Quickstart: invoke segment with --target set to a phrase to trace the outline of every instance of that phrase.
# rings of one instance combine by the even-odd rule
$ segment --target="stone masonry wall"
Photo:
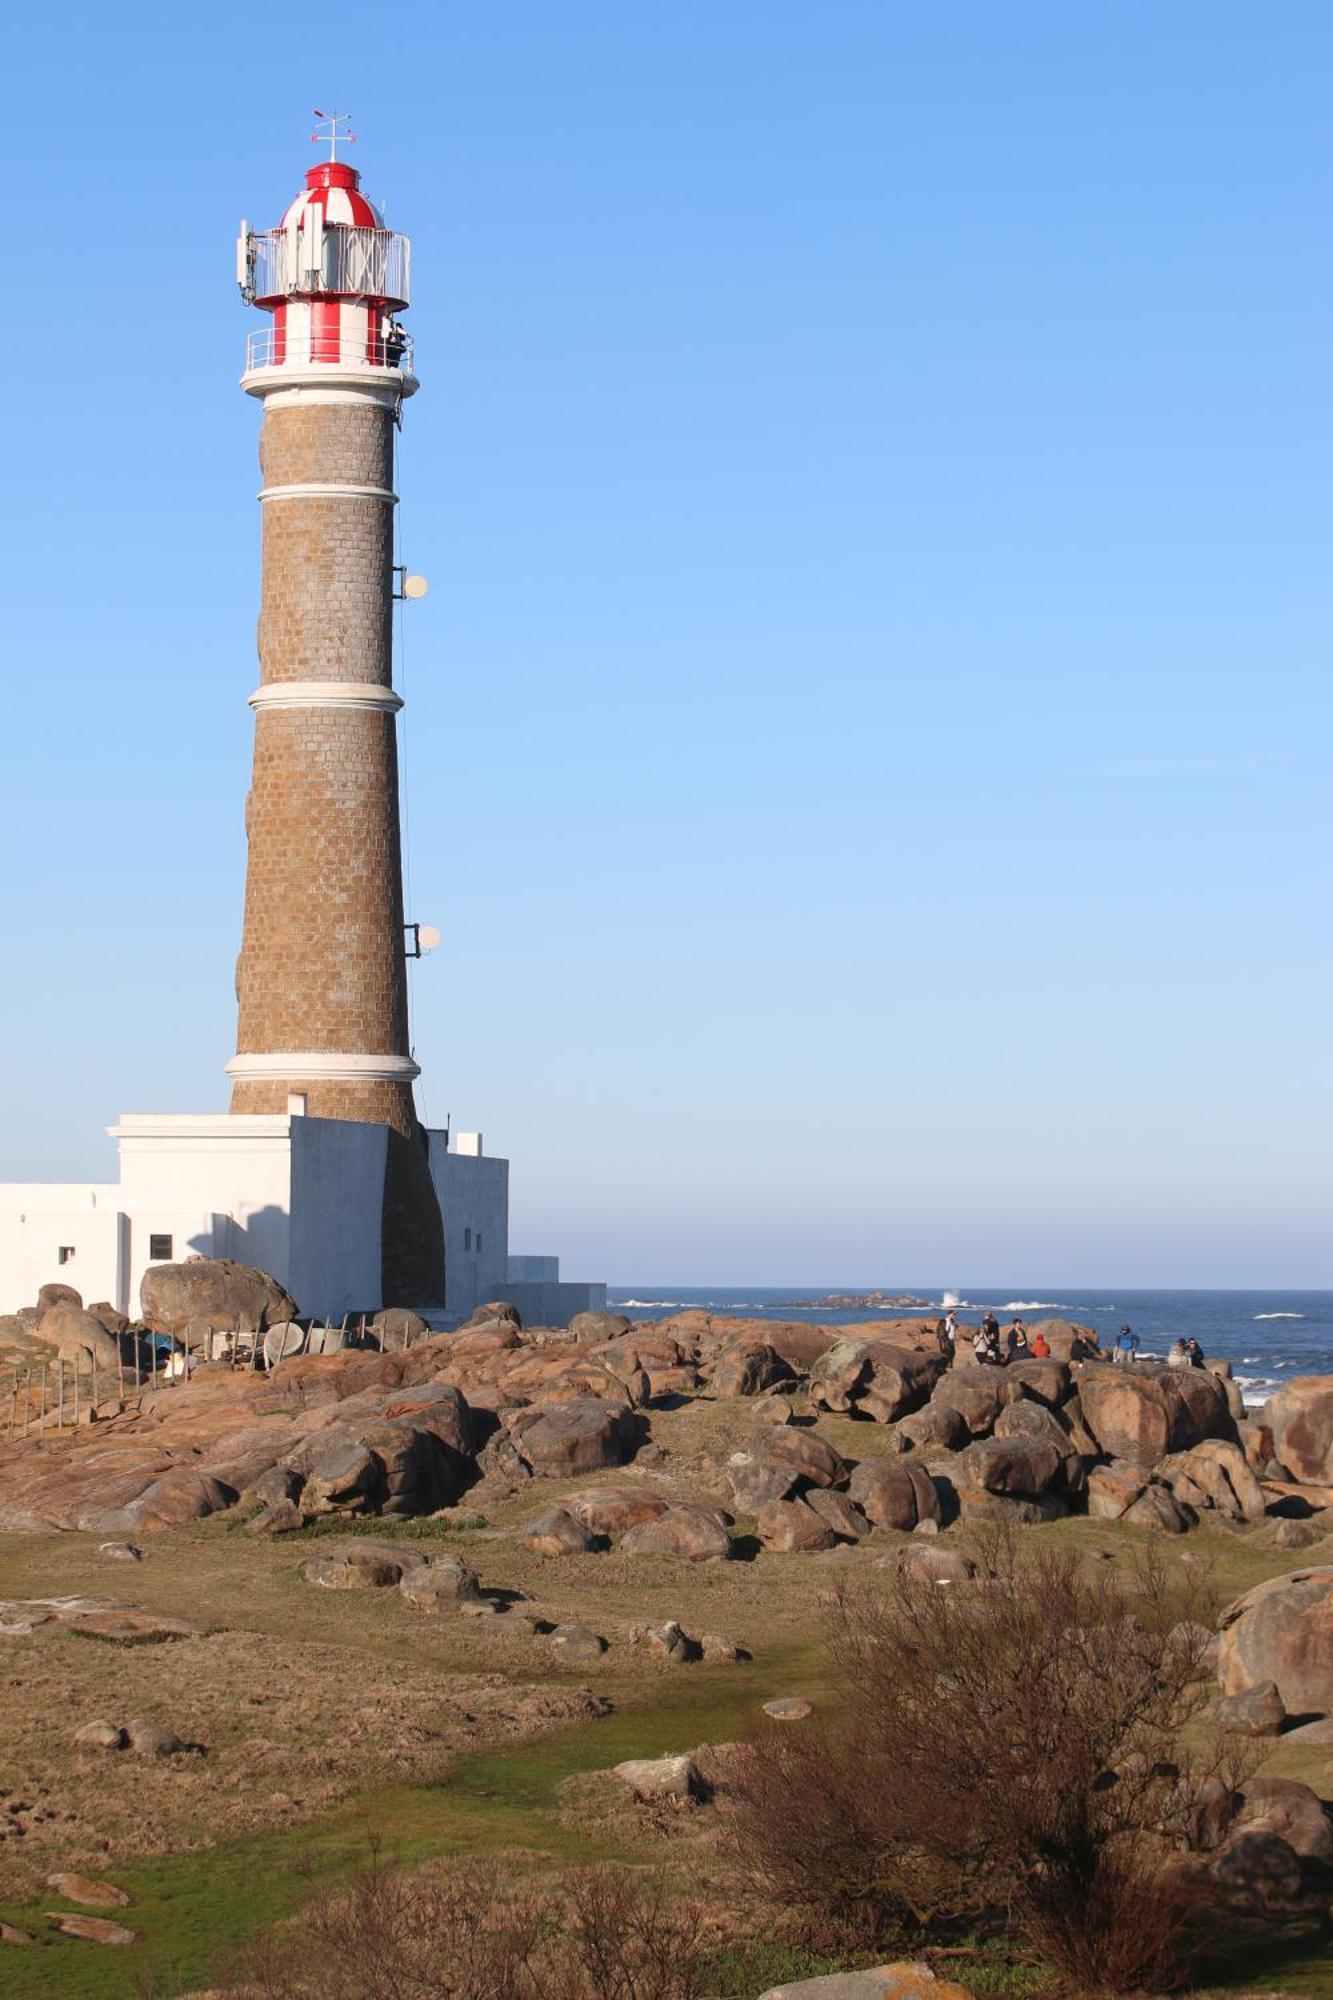
[[[242,945],[237,965],[238,1051],[243,1054],[301,1051],[406,1056],[409,1050],[395,718],[379,711],[331,704],[256,711],[253,785],[245,808],[249,848]],[[387,498],[309,495],[264,499],[263,566],[258,642],[262,686],[305,680],[391,684],[393,505]],[[386,1302],[428,1304],[443,1297],[443,1237],[409,1085],[292,1079],[235,1080],[233,1112],[284,1112],[290,1090],[304,1092],[310,1115],[384,1122],[391,1131],[382,1223]],[[393,413],[377,402],[266,408],[259,455],[266,488],[334,481],[389,490],[393,476]]]
[[[285,1049],[408,1054],[408,1034],[394,717],[371,710],[332,706],[260,710],[256,717],[253,780],[246,811],[249,850],[242,952],[238,963],[239,1047],[247,1053]]]

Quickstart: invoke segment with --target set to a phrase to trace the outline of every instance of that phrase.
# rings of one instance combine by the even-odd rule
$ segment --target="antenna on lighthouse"
[[[318,129],[310,135],[310,143],[328,142],[330,148],[329,161],[336,161],[336,146],[340,139],[345,143],[357,143],[357,135],[339,131],[339,126],[350,121],[350,113],[327,112],[315,107],[314,116],[328,126],[328,131]]]

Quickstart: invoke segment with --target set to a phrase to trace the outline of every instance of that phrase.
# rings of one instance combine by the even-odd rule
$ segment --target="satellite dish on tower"
[[[422,952],[430,951],[438,948],[442,941],[442,933],[438,926],[429,923],[418,926],[418,941]]]
[[[417,599],[424,597],[427,593],[429,586],[426,578],[418,574],[409,574],[404,577],[403,588],[403,594],[406,598]]]

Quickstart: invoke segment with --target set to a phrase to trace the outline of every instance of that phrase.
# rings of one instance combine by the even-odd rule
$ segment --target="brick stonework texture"
[[[395,722],[391,714],[328,706],[257,711],[253,779],[245,813],[249,847],[242,947],[237,965],[238,1053],[315,1052],[409,1054]],[[392,684],[392,503],[368,497],[268,498],[263,505],[263,568],[258,642],[262,684],[299,680]],[[316,1082],[295,1078],[235,1082],[232,1112],[283,1113],[290,1090],[306,1093],[309,1115],[382,1122],[392,1128],[384,1207],[385,1303],[430,1304],[443,1298],[443,1234],[409,1084]],[[392,489],[394,417],[388,408],[369,402],[266,409],[259,454],[265,487],[336,481]]]

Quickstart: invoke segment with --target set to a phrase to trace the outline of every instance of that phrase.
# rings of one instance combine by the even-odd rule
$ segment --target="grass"
[[[410,1865],[450,1854],[527,1854],[570,1863],[633,1859],[618,1832],[611,1838],[561,1823],[552,1809],[565,1779],[639,1755],[665,1754],[737,1735],[762,1701],[776,1691],[819,1693],[818,1669],[812,1650],[800,1647],[759,1665],[679,1670],[607,1717],[552,1731],[529,1743],[458,1757],[440,1784],[373,1789],[315,1826],[117,1869],[114,1877],[134,1898],[123,1919],[141,1934],[137,1947],[115,1950],[61,1937],[48,1930],[41,1913],[61,1904],[51,1896],[0,1906],[0,1917],[41,1937],[38,1949],[0,1948],[0,1989],[9,1999],[136,2000],[146,1992],[167,1995],[205,1984],[221,1960],[261,1928],[292,1913],[306,1892],[311,1873],[326,1883],[354,1870],[377,1838],[388,1855]]]
[[[538,1869],[575,1861],[648,1858],[639,1821],[570,1811],[564,1781],[620,1762],[735,1738],[769,1695],[824,1693],[819,1647],[824,1597],[840,1578],[864,1574],[898,1536],[829,1556],[762,1555],[756,1562],[698,1565],[610,1554],[546,1560],[524,1549],[516,1533],[541,1508],[602,1479],[596,1474],[486,1503],[483,1529],[441,1520],[332,1522],[276,1540],[246,1535],[231,1515],[144,1539],[145,1561],[131,1568],[106,1564],[92,1535],[11,1536],[0,1547],[0,1595],[22,1596],[84,1591],[191,1618],[207,1637],[131,1655],[42,1633],[6,1644],[0,1687],[0,1735],[10,1748],[1,1784],[70,1810],[70,1839],[41,1826],[0,1854],[27,1867],[0,1915],[39,1936],[35,1949],[0,1948],[0,1993],[77,2000],[140,2000],[203,1986],[229,1951],[299,1906],[312,1872],[325,1882],[356,1869],[373,1834],[408,1865],[462,1852],[519,1856]],[[302,1582],[301,1567],[325,1535],[352,1533],[462,1553],[488,1585],[527,1592],[546,1614],[587,1622],[614,1640],[609,1654],[575,1674],[553,1671],[541,1644],[467,1618],[421,1619],[392,1591],[321,1592]],[[753,1421],[745,1405],[696,1399],[652,1419],[669,1459],[647,1478],[690,1497],[718,1497],[717,1458],[747,1440]],[[56,1937],[42,1916],[58,1899],[24,1891],[50,1868],[98,1865],[99,1853],[135,1900],[126,1917],[142,1941],[123,1951]],[[93,1714],[156,1713],[209,1743],[209,1757],[181,1770],[75,1756],[70,1729]],[[1255,1531],[1235,1535],[1213,1526],[1161,1546],[1171,1563],[1208,1565],[1219,1602],[1299,1563]],[[1333,1997],[1329,1959],[1306,1939],[1281,1953],[1235,1950],[1208,1968],[1213,1990]],[[625,1643],[627,1626],[676,1616],[692,1634],[717,1630],[751,1649],[752,1664],[670,1669]],[[720,1955],[715,1990],[737,1996],[834,1968],[817,1954],[767,1938]],[[1040,1990],[1039,1972],[988,1944],[937,1967],[986,2000],[1026,2000]],[[1136,1541],[1118,1525],[1073,1518],[1040,1530],[1096,1561],[1122,1561]],[[883,1452],[886,1434],[874,1425],[828,1416],[819,1431],[850,1458]],[[1327,1753],[1278,1743],[1264,1768],[1327,1788]],[[548,1725],[583,1687],[612,1698],[613,1714]],[[275,1783],[300,1797],[288,1815],[265,1803]],[[964,1549],[976,1538],[960,1526],[947,1539]]]

